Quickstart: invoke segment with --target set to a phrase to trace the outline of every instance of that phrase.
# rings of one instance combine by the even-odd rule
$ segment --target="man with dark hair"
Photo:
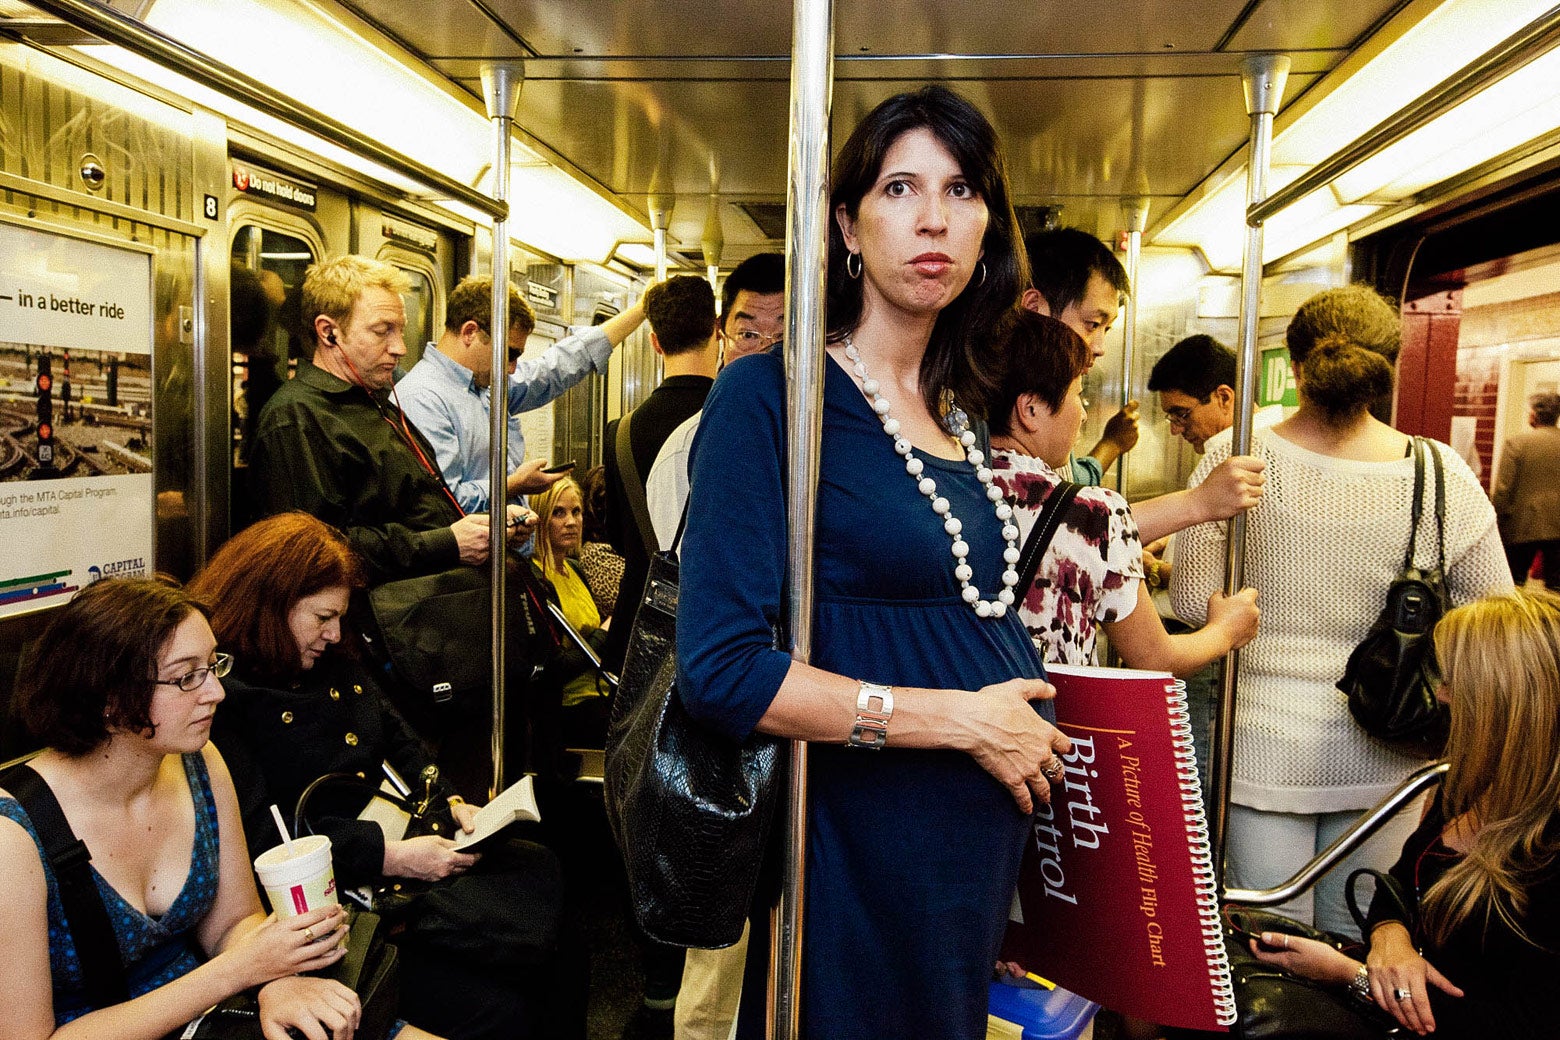
[[[642,596],[654,531],[643,530],[627,487],[633,485],[639,498],[654,461],[671,432],[701,409],[718,368],[714,293],[707,282],[696,276],[677,276],[647,290],[643,303],[650,324],[652,346],[663,358],[663,381],[642,404],[620,420],[609,424],[606,431],[607,531],[611,544],[625,558],[625,568],[603,658],[610,670],[620,669],[629,633]],[[628,423],[627,444],[621,444],[620,425]]]
[[[744,260],[728,275],[723,287],[721,334],[724,362],[767,349],[783,337],[785,312],[784,285],[785,272],[783,255],[779,253],[759,253]]]
[[[1024,239],[1033,285],[1022,294],[1021,303],[1026,309],[1058,319],[1079,334],[1089,346],[1092,360],[1104,356],[1104,338],[1119,314],[1122,298],[1132,291],[1126,271],[1107,246],[1092,235],[1075,228],[1060,228],[1029,233]],[[1137,442],[1137,401],[1132,401],[1108,420],[1102,438],[1087,455],[1071,459],[1072,480],[1090,486],[1101,485],[1104,472]]]
[[[490,387],[492,363],[492,278],[474,276],[463,279],[448,296],[444,331],[396,388],[407,417],[433,445],[439,470],[461,508],[470,513],[489,508]],[[565,474],[544,474],[545,458],[524,462],[525,446],[518,415],[545,406],[593,372],[605,374],[612,351],[645,320],[640,303],[598,325],[554,344],[533,358],[522,358],[526,340],[536,326],[534,314],[519,291],[509,286],[508,385],[508,450],[505,500],[517,501],[522,494],[542,492]]]
[[[1526,580],[1536,554],[1542,554],[1543,582],[1550,591],[1560,591],[1560,425],[1560,393],[1548,392],[1531,395],[1529,401],[1528,430],[1510,439],[1504,447],[1492,497],[1514,582],[1520,587]]]
[[[1236,375],[1236,357],[1232,351],[1208,335],[1198,334],[1180,340],[1153,365],[1147,385],[1149,391],[1159,393],[1159,403],[1167,418],[1172,432],[1177,433],[1200,455],[1209,438],[1233,425]]]

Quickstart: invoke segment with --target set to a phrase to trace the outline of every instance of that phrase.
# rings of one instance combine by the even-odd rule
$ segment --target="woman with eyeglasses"
[[[95,997],[111,972],[92,968],[93,932],[66,916],[59,877],[43,853],[44,816],[35,819],[23,802],[42,812],[20,770],[0,778],[0,874],[6,881],[0,904],[0,933],[6,944],[5,1014],[0,1015],[0,1037],[10,1040],[78,1037],[159,1040],[237,992],[259,986],[259,1014],[268,1037],[296,1027],[311,1036],[350,1037],[361,1014],[356,993],[336,981],[297,974],[332,967],[345,953],[346,919],[337,906],[279,919],[261,910],[232,779],[209,737],[231,659],[220,654],[204,608],[177,586],[150,579],[108,579],[89,586],[56,610],[21,666],[16,706],[22,724],[48,747],[27,764],[54,797],[70,830],[85,845],[108,927],[130,999],[108,1004]]]
[[[1444,679],[1438,696],[1451,707],[1451,729],[1445,756],[1450,767],[1440,792],[1391,869],[1403,904],[1379,892],[1370,907],[1369,952],[1363,964],[1327,945],[1300,937],[1266,933],[1251,944],[1257,958],[1316,979],[1350,987],[1388,1012],[1406,1029],[1446,1040],[1536,1040],[1554,1036],[1552,985],[1560,973],[1560,597],[1546,591],[1487,598],[1453,610],[1437,625],[1433,641]]]
[[[189,585],[191,594],[212,605],[211,628],[239,662],[227,680],[228,702],[212,737],[231,765],[246,831],[255,854],[281,842],[268,808],[276,803],[290,819],[305,787],[326,774],[357,776],[377,788],[383,779],[382,762],[393,767],[445,828],[443,832],[391,840],[375,821],[358,818],[370,797],[352,786],[324,785],[308,804],[308,825],[331,839],[336,880],[343,891],[400,880],[409,889],[430,882],[442,893],[473,871],[482,856],[455,849],[454,828],[472,831],[476,811],[433,767],[433,754],[390,704],[346,636],[350,593],[364,584],[363,566],[341,533],[308,514],[293,511],[262,520],[228,540]],[[546,971],[521,972],[522,955],[500,936],[484,947],[480,937],[455,947],[417,927],[417,917],[397,941],[402,954],[402,1014],[411,1021],[453,1039],[540,1036]],[[527,892],[557,893],[557,860],[539,846],[522,843]],[[522,894],[499,884],[491,890],[501,901],[516,902]],[[488,892],[490,877],[475,878]]]
[[[1354,648],[1382,612],[1388,588],[1401,572],[1414,518],[1415,470],[1410,438],[1373,414],[1390,406],[1401,325],[1398,310],[1366,286],[1326,290],[1301,305],[1286,333],[1300,403],[1293,415],[1254,436],[1252,454],[1265,462],[1266,488],[1262,501],[1247,513],[1244,581],[1261,592],[1262,628],[1241,654],[1227,848],[1227,882],[1243,888],[1268,888],[1286,880],[1424,762],[1373,740],[1353,719],[1337,683]],[[1444,535],[1445,587],[1453,605],[1512,589],[1490,501],[1474,475],[1451,447],[1430,441],[1444,473],[1445,522],[1437,530],[1434,460],[1427,457],[1415,563],[1433,568]],[[1351,868],[1387,866],[1418,819],[1412,806],[1283,911],[1330,932],[1353,931],[1342,889]],[[1210,595],[1224,587],[1226,526],[1207,522],[1178,533],[1171,591],[1175,613],[1193,626],[1205,622]],[[1190,481],[1198,486],[1230,452],[1228,442],[1211,446]]]
[[[1071,742],[1051,725],[1043,667],[1012,606],[1017,528],[987,465],[978,419],[991,390],[991,332],[1028,282],[999,143],[989,122],[969,101],[942,87],[928,87],[883,101],[851,134],[833,165],[821,454],[817,485],[814,627],[809,665],[773,646],[772,626],[786,618],[787,501],[787,374],[778,351],[726,366],[709,396],[694,444],[677,616],[679,691],[691,715],[736,740],[756,731],[810,742],[809,821],[801,1019],[808,1037],[977,1039],[986,1035],[987,985],[1006,922],[1033,805],[1048,800]],[[765,914],[755,915],[738,1035],[761,1036]]]

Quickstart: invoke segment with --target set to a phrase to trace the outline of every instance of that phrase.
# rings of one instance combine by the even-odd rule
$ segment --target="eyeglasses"
[[[782,334],[778,333],[768,334],[752,329],[739,329],[728,337],[746,350],[755,350],[764,348],[782,340]]]
[[[511,365],[515,363],[522,357],[522,348],[510,347],[507,351],[508,360]]]
[[[213,665],[195,669],[175,679],[165,680],[153,679],[155,685],[173,685],[185,692],[192,692],[204,684],[209,674],[213,674],[219,679],[229,674],[233,664],[233,656],[219,652]]]
[[[1166,418],[1171,426],[1184,426],[1188,423],[1191,416],[1191,409],[1186,407],[1172,407],[1164,410]]]

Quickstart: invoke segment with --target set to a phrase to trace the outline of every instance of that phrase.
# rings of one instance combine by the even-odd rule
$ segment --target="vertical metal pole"
[[[701,239],[701,245],[707,278],[713,291],[719,294],[719,266],[724,243],[719,198],[712,190],[708,203],[706,220]]]
[[[787,472],[789,529],[788,547],[789,619],[793,659],[806,663],[810,658],[813,597],[814,519],[819,468],[825,354],[830,105],[832,92],[833,0],[794,0],[789,143],[789,176],[787,222],[787,304],[785,354],[788,389],[787,432],[791,455]],[[801,964],[805,894],[807,795],[807,750],[804,742],[792,741],[790,750],[783,889],[773,920],[769,986],[770,1036],[774,1040],[794,1040],[799,1035]]]
[[[1263,266],[1264,229],[1261,223],[1248,223],[1243,262],[1232,455],[1249,454],[1258,367],[1256,353]],[[1283,55],[1253,54],[1242,62],[1242,84],[1251,125],[1248,164],[1248,209],[1266,199],[1273,120],[1281,102],[1291,60]],[[1216,883],[1222,888],[1233,757],[1233,728],[1240,654],[1236,650],[1225,659],[1220,698],[1213,722],[1211,772],[1213,818],[1210,831]],[[1225,594],[1232,595],[1243,586],[1246,518],[1243,512],[1229,520],[1226,557]]]
[[[524,77],[523,61],[483,63],[480,71],[488,115],[493,125],[495,149],[493,199],[506,205],[505,215],[496,217],[493,224],[490,410],[490,491],[489,495],[491,598],[492,731],[491,736],[492,773],[489,800],[505,788],[506,612],[505,607],[507,542],[506,493],[508,449],[507,356],[509,325],[509,302],[507,202],[509,192],[511,127]]]
[[[1120,395],[1120,407],[1124,409],[1133,398],[1137,345],[1137,315],[1139,296],[1139,270],[1141,255],[1142,234],[1146,227],[1149,208],[1145,181],[1143,193],[1123,199],[1123,210],[1128,222],[1126,261],[1125,267],[1131,289],[1126,301],[1123,342],[1123,356]],[[1121,455],[1117,463],[1117,490],[1125,494],[1129,452]]]

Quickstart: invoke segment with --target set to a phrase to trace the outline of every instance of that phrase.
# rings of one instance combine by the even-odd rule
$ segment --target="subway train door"
[[[323,254],[324,246],[308,227],[277,227],[255,222],[238,223],[234,237],[231,258],[232,422],[232,531],[241,530],[256,517],[248,479],[247,458],[258,414],[268,399],[290,376],[308,347],[304,340],[299,297],[305,270]]]

